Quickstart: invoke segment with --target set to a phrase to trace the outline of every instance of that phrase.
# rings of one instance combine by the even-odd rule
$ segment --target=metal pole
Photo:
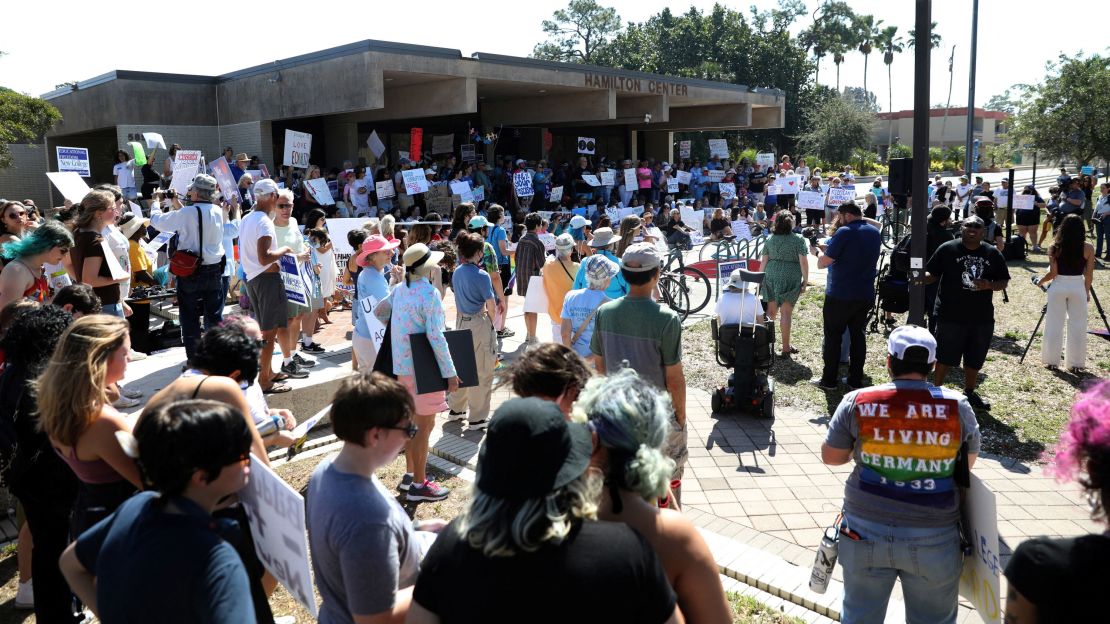
[[[928,201],[927,180],[929,163],[930,93],[931,19],[931,0],[916,0],[914,118],[911,188],[912,201],[911,212],[910,305],[908,320],[910,324],[924,326],[924,257],[926,250],[927,205]]]
[[[1035,186],[1036,184],[1037,160],[1037,151],[1035,150],[1033,154],[1033,160],[1032,177],[1031,184]]]
[[[1013,207],[1014,203],[1013,197],[1017,194],[1015,187],[1015,170],[1011,167],[1008,171],[1008,178],[1009,194],[1007,198],[1006,225],[1006,243],[1009,243],[1012,232],[1012,226],[1014,211]]]
[[[970,61],[966,135],[965,144],[965,175],[969,176],[969,182],[972,169],[972,145],[974,122],[975,87],[977,44],[978,0],[973,0],[971,41],[970,46]]]

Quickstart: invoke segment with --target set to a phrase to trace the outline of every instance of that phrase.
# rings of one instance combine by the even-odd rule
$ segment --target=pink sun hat
[[[361,252],[356,259],[357,266],[365,267],[369,266],[369,256],[377,252],[396,249],[400,244],[400,240],[389,240],[379,235],[372,235],[363,242],[361,248]]]

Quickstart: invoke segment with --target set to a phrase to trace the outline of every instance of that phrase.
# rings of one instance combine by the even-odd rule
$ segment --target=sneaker
[[[812,382],[814,386],[820,389],[828,391],[832,391],[837,389],[837,385],[836,382],[828,382],[822,379],[819,379]]]
[[[487,418],[483,420],[468,422],[468,428],[471,430],[486,430],[490,424],[490,420],[491,419]]]
[[[283,363],[280,370],[290,378],[297,379],[303,379],[308,377],[309,373],[300,366],[294,357],[293,361],[287,364]]]
[[[397,489],[401,491],[408,491],[412,485],[413,479],[413,475],[409,473],[404,474],[400,483],[398,484]]]
[[[538,343],[538,337],[534,336],[527,336],[524,343],[526,345],[534,345]]]
[[[15,608],[21,610],[30,610],[34,608],[33,579],[25,582],[20,582],[18,588],[14,603]]]
[[[311,358],[303,356],[300,352],[294,353],[293,359],[297,364],[304,368],[312,368],[317,365],[317,361]]]
[[[409,487],[406,497],[408,501],[438,501],[446,499],[451,494],[449,490],[429,480],[425,480],[421,485],[414,484]]]
[[[121,387],[121,395],[130,399],[136,399],[140,398],[144,396],[144,392],[140,390],[131,390]]]
[[[318,343],[315,342],[310,345],[303,345],[302,343],[301,349],[306,352],[316,354],[325,353],[326,349]]]
[[[140,361],[145,359],[149,356],[144,353],[135,351],[133,350],[129,350],[129,360],[134,361]]]
[[[448,422],[453,422],[465,420],[467,413],[466,411],[458,411],[450,410],[447,418]]]
[[[973,390],[965,389],[964,392],[969,404],[975,409],[987,411],[991,410],[991,404],[985,400]]]
[[[137,399],[129,398],[125,396],[122,396],[111,404],[115,409],[128,409],[139,406],[142,402]]]
[[[505,328],[496,333],[499,338],[505,338],[515,336],[515,331],[508,328]]]

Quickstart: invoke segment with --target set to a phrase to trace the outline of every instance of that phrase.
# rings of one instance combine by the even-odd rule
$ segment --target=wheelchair
[[[894,326],[883,323],[884,311],[895,315],[906,314],[909,309],[909,288],[908,277],[904,269],[894,266],[894,260],[884,263],[886,252],[880,253],[879,268],[876,274],[875,291],[875,302],[868,314],[866,325],[870,333],[879,333],[884,330],[887,335]]]
[[[715,390],[711,399],[711,406],[714,413],[741,412],[769,418],[774,418],[774,380],[767,375],[775,360],[775,337],[774,322],[769,320],[753,324],[720,324],[715,316],[711,322],[712,337],[716,345],[715,356],[719,365],[732,369],[727,386]],[[745,290],[752,284],[762,284],[764,274],[741,269]],[[744,318],[743,308],[739,317]]]

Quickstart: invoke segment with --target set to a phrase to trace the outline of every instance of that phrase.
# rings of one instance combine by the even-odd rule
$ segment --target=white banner
[[[313,584],[307,545],[304,498],[266,465],[252,455],[250,478],[245,488],[239,492],[239,497],[250,520],[249,524],[257,555],[266,568],[313,617],[317,617],[317,607],[313,591]]]
[[[578,137],[577,153],[584,154],[595,154],[596,146],[596,141],[594,138],[586,137]]]
[[[681,206],[680,211],[681,221],[688,227],[692,228],[696,232],[700,234],[703,230],[704,226],[704,214],[702,210],[686,206]]]
[[[534,190],[532,184],[532,174],[526,170],[513,174],[513,182],[517,197],[530,197],[534,195]]]
[[[147,149],[154,149],[156,148],[167,149],[164,139],[160,133],[151,132],[147,132],[143,134]]]
[[[775,163],[775,153],[758,153],[756,156],[756,164],[761,166],[768,167],[773,167]]]
[[[970,474],[970,485],[963,503],[963,518],[968,526],[964,527],[974,552],[964,560],[960,583],[959,594],[972,603],[982,621],[986,624],[999,624],[1001,620],[1000,564],[999,560],[1000,546],[998,535],[996,497],[975,474]]]
[[[283,166],[306,169],[309,164],[311,152],[312,134],[287,129],[285,133],[285,138],[283,162]]]
[[[638,187],[638,178],[637,180],[635,169],[631,168],[623,169],[624,181],[624,186],[627,191],[635,191]]]
[[[68,200],[75,204],[80,202],[90,190],[90,188],[77,172],[67,171],[69,172],[47,172],[46,175],[50,181],[57,189],[64,199]]]
[[[334,205],[335,202],[332,196],[326,179],[322,178],[318,178],[304,181],[306,186],[312,194],[317,203],[323,205]]]
[[[367,140],[367,145],[376,158],[380,158],[386,149],[376,132],[376,130],[373,130]]]
[[[183,199],[187,192],[189,185],[200,170],[200,164],[202,156],[202,152],[198,150],[178,150],[174,159],[174,164],[170,186]]]
[[[65,147],[57,146],[56,151],[59,172],[74,172],[83,177],[91,177],[88,149],[84,148]]]
[[[709,139],[708,144],[710,153],[710,157],[716,156],[720,158],[728,158],[728,147],[726,139]]]
[[[549,202],[556,203],[560,202],[562,198],[563,192],[563,187],[561,186],[551,188],[549,195]]]
[[[375,183],[375,189],[378,199],[387,199],[395,196],[395,189],[393,180],[392,179],[381,181]]]
[[[463,181],[456,182],[454,181],[449,183],[452,194],[460,196],[460,202],[473,202],[473,193],[469,182]]]
[[[709,170],[707,173],[707,179],[711,182],[721,182],[724,178],[726,174],[725,170],[718,169],[713,170]]]
[[[855,193],[854,190],[839,188],[830,188],[828,192],[828,205],[833,206],[838,206],[846,202],[854,201],[855,197]]]
[[[601,182],[597,176],[589,174],[583,174],[582,179],[588,184],[593,187],[597,187],[601,186]]]
[[[1036,196],[1023,194],[1014,196],[1014,210],[1031,210],[1035,209],[1034,201]]]
[[[685,185],[690,185],[692,176],[691,172],[685,171],[677,171],[676,176],[679,183]]]
[[[819,192],[807,191],[802,191],[798,194],[797,203],[798,209],[824,209],[824,194]]]
[[[333,249],[339,276],[346,270],[348,259],[358,251],[352,248],[348,242],[347,237],[348,232],[361,227],[369,221],[366,217],[361,218],[342,218],[328,219],[326,227],[333,244]]]
[[[460,146],[462,161],[472,163],[476,161],[476,150],[474,144],[465,144]]]
[[[401,171],[407,194],[414,195],[428,192],[429,186],[424,169],[417,168]]]
[[[752,236],[748,222],[741,220],[731,222],[731,226],[732,234],[739,239],[744,240],[750,240]]]
[[[454,134],[449,134],[447,135],[433,135],[432,140],[432,154],[448,154],[453,152],[453,144]]]

